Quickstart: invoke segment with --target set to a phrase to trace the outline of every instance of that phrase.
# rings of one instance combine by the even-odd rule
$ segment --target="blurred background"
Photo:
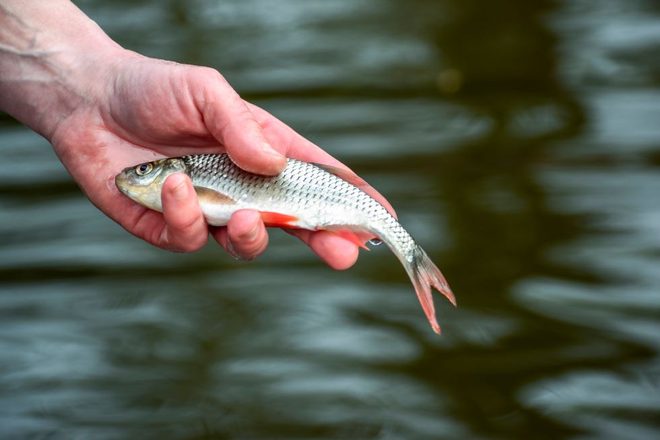
[[[292,237],[274,230],[268,252],[254,263],[237,263],[212,244],[197,254],[177,255],[154,249],[129,235],[94,208],[75,186],[45,141],[6,116],[0,117],[0,219],[0,432],[3,438],[52,438],[477,439],[660,439],[660,6],[651,0],[480,1],[476,0],[205,0],[135,1],[85,0],[76,3],[123,46],[151,56],[218,68],[245,98],[262,106],[355,169],[392,201],[403,223],[442,268],[458,297],[458,310],[438,297],[441,338],[431,332],[402,267],[384,246],[374,249],[347,272],[332,272]]]

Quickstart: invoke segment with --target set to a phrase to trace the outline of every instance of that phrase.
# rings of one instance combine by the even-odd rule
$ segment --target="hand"
[[[124,167],[163,156],[173,156],[198,152],[226,152],[242,169],[261,174],[277,174],[285,164],[284,156],[303,160],[344,166],[265,111],[242,100],[217,71],[206,68],[182,65],[134,56],[126,56],[106,79],[108,86],[101,89],[99,96],[80,108],[57,126],[52,141],[63,163],[95,205],[133,234],[157,246],[178,251],[193,251],[205,245],[208,232],[190,180],[182,175],[172,176],[165,184],[162,195],[164,210],[162,215],[138,205],[121,195],[114,186],[114,176]],[[218,242],[231,253],[246,259],[254,258],[266,249],[268,236],[258,213],[250,211],[240,211],[233,216],[226,228],[212,228],[211,233]],[[357,258],[358,250],[356,246],[329,232],[293,231],[333,268],[349,268]]]
[[[286,165],[285,157],[346,167],[261,108],[243,101],[219,73],[213,69],[179,64],[147,58],[125,50],[110,41],[95,44],[93,52],[75,46],[82,43],[64,38],[65,55],[69,45],[74,45],[64,67],[58,64],[59,57],[49,58],[41,67],[41,74],[54,76],[59,96],[48,101],[47,114],[40,118],[19,107],[15,112],[49,139],[66,168],[92,202],[131,233],[157,246],[176,251],[195,251],[206,243],[209,232],[189,179],[183,175],[172,175],[165,184],[162,193],[164,213],[159,213],[146,209],[120,194],[114,184],[114,176],[125,167],[162,157],[204,152],[227,152],[237,165],[246,170],[261,174],[277,174]],[[268,234],[257,212],[239,210],[225,227],[209,229],[212,235],[231,255],[251,260],[264,251],[268,242]],[[329,232],[293,231],[334,269],[349,268],[356,260],[359,251],[355,245]],[[100,30],[82,22],[81,27],[102,42]],[[368,190],[388,207],[387,202],[373,190]],[[34,1],[34,8],[44,8]],[[62,8],[75,6],[62,4]]]

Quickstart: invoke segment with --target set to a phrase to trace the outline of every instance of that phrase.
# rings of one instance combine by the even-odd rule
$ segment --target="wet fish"
[[[207,223],[216,226],[226,225],[232,214],[240,209],[253,209],[259,211],[266,225],[284,228],[295,228],[332,231],[364,248],[365,242],[375,236],[387,245],[400,260],[411,280],[426,316],[435,332],[440,334],[440,328],[436,320],[431,288],[435,288],[456,306],[455,298],[443,275],[426,253],[392,215],[376,200],[360,189],[366,184],[352,173],[332,167],[289,159],[285,170],[277,176],[270,177],[251,174],[237,167],[226,154],[199,154],[158,160],[127,168],[117,175],[115,181],[119,190],[133,200],[153,210],[162,211],[161,190],[166,178],[173,173],[185,173],[191,178]]]

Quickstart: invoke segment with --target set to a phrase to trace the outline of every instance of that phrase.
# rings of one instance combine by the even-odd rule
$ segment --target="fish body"
[[[208,225],[225,226],[233,213],[241,209],[258,210],[267,226],[334,231],[364,247],[364,242],[369,238],[376,237],[386,244],[398,258],[408,273],[424,311],[434,331],[440,334],[440,328],[436,320],[431,291],[432,286],[455,305],[455,299],[443,275],[423,250],[386,208],[360,188],[364,182],[348,172],[321,165],[289,159],[286,167],[278,176],[261,176],[244,171],[234,164],[226,154],[202,154],[163,159],[127,168],[116,176],[116,185],[120,191],[135,201],[151,209],[162,211],[161,190],[167,176],[179,172],[186,173],[191,179]]]

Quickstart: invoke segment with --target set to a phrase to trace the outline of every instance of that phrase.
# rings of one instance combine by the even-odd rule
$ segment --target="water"
[[[646,1],[360,1],[338,0],[113,2],[98,0],[79,4],[123,45],[146,54],[219,68],[240,91],[346,162],[391,199],[403,222],[441,266],[458,296],[458,310],[438,300],[443,337],[431,333],[399,263],[383,246],[375,248],[348,272],[332,272],[290,236],[275,231],[267,254],[252,264],[236,262],[212,245],[193,255],[168,254],[136,240],[93,208],[67,176],[46,142],[6,117],[1,120],[0,144],[7,160],[0,163],[0,426],[3,438],[73,438],[500,439],[523,438],[582,439],[648,439],[660,437],[660,63],[660,8]]]

